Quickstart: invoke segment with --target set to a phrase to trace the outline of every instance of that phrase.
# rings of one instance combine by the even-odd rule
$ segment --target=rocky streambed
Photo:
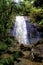
[[[41,60],[33,59],[33,61],[30,57],[30,55],[32,51],[31,52],[32,47],[26,46],[27,45],[14,44],[13,42],[13,44],[9,46],[7,50],[0,55],[0,63],[3,63],[3,65],[7,64],[8,65],[43,65],[43,58],[42,60],[40,59]],[[33,46],[33,49],[36,47],[39,48],[37,47],[42,48],[43,48],[43,43],[38,45],[35,44],[35,46]],[[35,48],[35,53],[37,51]],[[42,54],[43,54],[43,53],[42,52]],[[32,57],[32,56],[31,55],[31,57]]]

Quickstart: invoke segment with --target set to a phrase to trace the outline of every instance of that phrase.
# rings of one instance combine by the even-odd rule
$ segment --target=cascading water
[[[14,35],[19,42],[20,43],[25,43],[25,44],[29,43],[27,36],[27,33],[26,24],[25,20],[23,16],[17,16],[16,19],[16,21],[14,26],[13,37]]]
[[[16,40],[17,39],[19,43],[25,44],[29,44],[34,43],[39,40],[39,33],[35,27],[35,26],[30,23],[26,16],[25,17],[23,16],[16,16],[15,25],[14,23],[13,32],[12,33],[15,38],[16,36]]]

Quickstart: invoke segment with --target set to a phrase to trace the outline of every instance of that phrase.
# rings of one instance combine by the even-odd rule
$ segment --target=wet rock
[[[26,51],[31,51],[31,48],[28,46],[21,44],[20,47],[21,50]]]
[[[32,47],[30,55],[31,58],[36,60],[40,60],[40,62],[43,58],[43,44],[39,44],[37,45],[33,47]]]

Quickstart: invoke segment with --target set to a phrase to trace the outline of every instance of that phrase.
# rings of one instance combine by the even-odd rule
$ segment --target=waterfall
[[[21,44],[25,43],[25,44],[29,43],[27,36],[27,33],[26,24],[25,20],[23,16],[17,16],[16,19],[16,21],[14,26],[13,37],[14,35],[19,42],[19,43],[23,43]]]
[[[35,27],[35,25],[32,25],[27,17],[28,16],[16,16],[16,19],[14,24],[13,31],[12,33],[15,38],[16,36],[16,40],[17,39],[19,43],[24,44],[29,44],[37,42],[39,39],[39,33]]]

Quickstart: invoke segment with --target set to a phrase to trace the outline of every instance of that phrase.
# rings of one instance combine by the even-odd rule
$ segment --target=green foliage
[[[38,23],[41,25],[43,25],[43,19]]]
[[[3,50],[3,53],[8,47],[8,45],[11,45],[11,42],[12,44],[14,39],[14,43],[17,43],[17,40],[11,37],[10,36],[9,31],[13,26],[13,25],[15,18],[16,15],[20,15],[29,16],[30,17],[30,21],[33,23],[36,23],[43,26],[43,0],[22,0],[24,1],[19,3],[11,2],[14,0],[0,0],[0,41],[3,41],[1,42],[0,43],[0,54]],[[10,63],[14,62],[12,61],[15,60],[19,57],[20,57],[22,53],[19,51],[15,51],[12,55],[14,56],[7,58],[2,58],[0,61],[0,65],[12,65]],[[43,43],[43,40],[40,40],[40,43]],[[41,27],[40,25],[39,27]]]
[[[30,16],[32,21],[38,23],[38,25],[41,21],[43,17],[43,9],[41,8],[37,8],[35,7],[31,9],[31,11]]]
[[[3,65],[1,62],[0,65]]]
[[[0,51],[6,50],[8,47],[5,43],[1,42],[0,43]]]
[[[15,9],[16,15],[25,15],[25,16],[30,16],[30,20],[31,20],[31,22],[33,23],[33,22],[38,24],[41,24],[42,25],[43,23],[42,23],[42,19],[43,19],[43,4],[41,4],[43,0],[23,0],[23,2],[21,2],[18,4],[15,3],[15,6],[14,9]],[[35,3],[36,3],[36,6],[35,6]],[[38,4],[39,3],[39,4]],[[16,8],[15,8],[16,7]]]
[[[43,9],[42,8],[43,4],[41,5],[40,4],[42,1],[43,0],[25,0],[22,2],[21,2],[18,4],[14,2],[11,1],[13,0],[0,0],[0,40],[4,38],[5,38],[5,40],[8,35],[9,31],[13,24],[14,18],[15,18],[14,15],[26,15],[24,16],[28,15],[27,16],[29,15],[31,20],[31,22],[35,22],[42,25],[43,23],[42,21],[43,17]],[[34,4],[35,4],[35,2],[39,3],[39,5],[40,7],[37,6],[36,8]],[[33,2],[33,3],[32,4],[32,2]],[[36,5],[37,5],[38,4],[36,4]],[[34,5],[34,6],[33,6],[33,5]]]
[[[8,36],[9,31],[13,24],[13,19],[12,21],[13,17],[12,14],[13,16],[12,10],[13,6],[12,8],[12,4],[11,0],[0,0],[0,39],[5,38],[6,38],[7,34]]]
[[[13,43],[13,39],[9,37],[8,37],[6,41],[4,42],[8,45],[12,45],[10,44]]]
[[[4,65],[8,65],[13,62],[13,57],[8,57],[10,58],[3,58],[0,60],[0,64],[1,63]]]
[[[14,60],[16,60],[20,57],[22,57],[22,52],[20,51],[14,51],[13,56]]]
[[[15,51],[13,55],[15,61],[19,56],[19,51]]]

